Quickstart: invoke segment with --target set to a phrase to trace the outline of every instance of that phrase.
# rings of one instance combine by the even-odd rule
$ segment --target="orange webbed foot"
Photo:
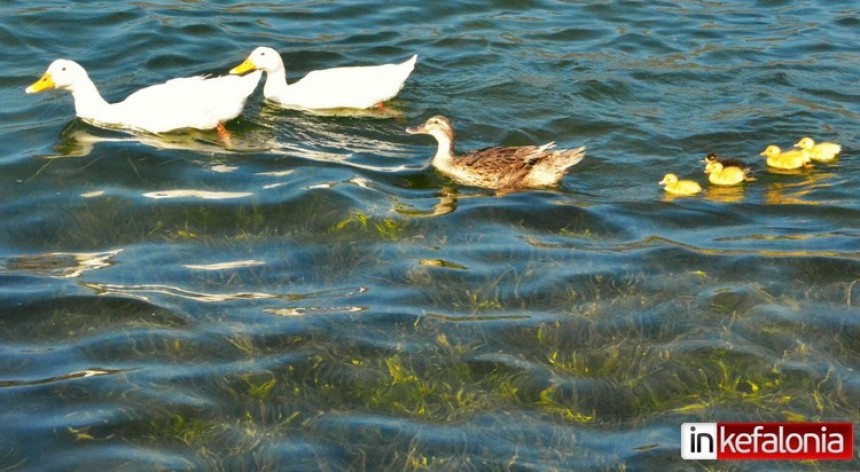
[[[231,135],[223,123],[219,122],[216,127],[216,131],[221,141],[222,141],[226,148],[231,148],[233,147]]]

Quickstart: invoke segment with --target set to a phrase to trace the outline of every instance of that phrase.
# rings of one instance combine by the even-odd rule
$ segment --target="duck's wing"
[[[198,76],[172,79],[166,82],[141,89],[132,94],[120,103],[130,107],[144,107],[148,104],[169,105],[176,107],[188,105],[200,105],[207,102],[223,103],[228,102],[244,101],[255,89],[262,73],[258,71],[242,76],[230,75],[215,77]]]
[[[456,165],[472,173],[497,180],[501,187],[515,185],[528,174],[534,165],[548,155],[546,151],[555,144],[550,143],[543,146],[497,147],[490,147],[472,151],[458,159]]]
[[[496,147],[489,147],[472,151],[462,157],[458,162],[463,165],[474,168],[488,167],[497,168],[506,168],[517,169],[523,167],[530,167],[547,155],[546,151],[552,147],[555,143],[550,143],[543,146]]]
[[[117,113],[124,123],[156,132],[182,128],[192,128],[207,129],[215,127],[219,122],[228,121],[240,114],[248,97],[255,89],[262,73],[258,71],[244,76],[224,76],[211,78],[202,76],[172,79],[166,82],[141,89],[115,105]]]
[[[722,159],[722,158],[718,161],[722,164],[724,168],[735,167],[742,169],[749,167],[742,161],[738,159],[730,158]]]
[[[830,142],[818,143],[814,149],[815,153],[816,152],[820,155],[828,156],[829,157],[833,157],[841,153],[842,149],[841,145],[834,143]]]
[[[298,103],[308,108],[368,108],[392,98],[402,89],[406,80],[413,70],[417,56],[399,64],[388,64],[369,66],[352,66],[313,71],[297,82],[288,87]]]

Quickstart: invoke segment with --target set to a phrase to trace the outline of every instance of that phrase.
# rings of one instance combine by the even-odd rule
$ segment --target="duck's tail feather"
[[[527,185],[536,187],[551,186],[556,185],[565,175],[570,167],[580,162],[585,156],[585,146],[568,150],[552,151],[545,157],[536,162],[528,174],[527,179]]]
[[[572,166],[577,164],[585,158],[585,145],[574,149],[557,151],[547,160],[546,165],[556,168],[560,170],[565,170]]]

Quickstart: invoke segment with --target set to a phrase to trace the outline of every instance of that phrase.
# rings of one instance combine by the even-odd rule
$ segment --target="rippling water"
[[[860,223],[858,147],[860,9],[853,0],[665,1],[229,2],[6,2],[0,24],[4,54],[0,76],[0,213],[0,470],[522,470],[773,469],[774,463],[685,463],[679,456],[679,425],[688,421],[860,421]],[[109,101],[172,77],[227,71],[260,44],[281,50],[293,80],[316,68],[401,61],[416,53],[420,63],[398,98],[382,113],[319,115],[275,109],[255,94],[242,117],[228,124],[237,149],[224,150],[213,131],[153,138],[97,129],[74,119],[70,96],[55,94],[27,96],[22,92],[57,56],[81,61]],[[402,130],[440,112],[454,119],[462,149],[547,142],[588,147],[588,156],[556,189],[503,195],[455,185],[425,166],[436,145],[426,136],[408,136]],[[700,160],[709,151],[753,161],[759,179],[739,189],[707,189],[700,198],[666,199],[656,184],[667,171],[704,182]],[[787,175],[768,173],[758,155],[770,142],[788,147],[803,135],[840,142],[846,151],[837,163]],[[794,469],[857,469],[857,460],[849,463],[780,463]]]

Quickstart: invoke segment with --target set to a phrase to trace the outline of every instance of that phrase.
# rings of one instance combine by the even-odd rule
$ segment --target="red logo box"
[[[847,422],[807,423],[788,422],[784,423],[733,423],[684,423],[681,428],[681,458],[692,460],[853,460],[853,425]]]

